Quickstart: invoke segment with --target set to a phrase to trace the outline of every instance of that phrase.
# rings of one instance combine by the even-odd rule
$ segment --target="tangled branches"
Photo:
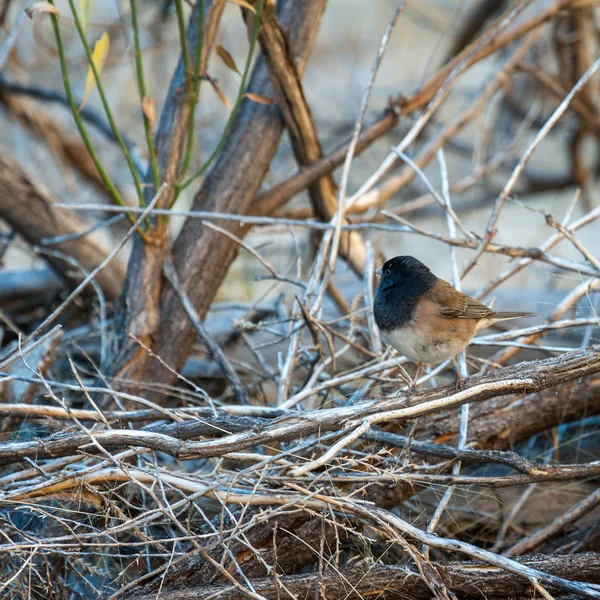
[[[49,145],[86,184],[114,204],[60,202],[5,150],[0,150],[0,217],[11,226],[0,248],[24,247],[47,262],[49,270],[0,274],[0,418],[0,594],[3,598],[262,599],[600,597],[599,463],[600,357],[597,291],[600,284],[595,165],[588,164],[586,150],[600,135],[597,36],[593,3],[558,0],[506,3],[474,11],[439,68],[409,95],[396,94],[376,119],[369,113],[385,61],[413,2],[400,1],[380,32],[358,110],[340,132],[327,127],[304,79],[326,5],[323,0],[299,0],[293,3],[199,1],[190,8],[176,0],[172,26],[180,59],[169,85],[141,59],[143,34],[166,53],[155,25],[139,26],[143,7],[129,4],[131,36],[148,160],[128,132],[121,132],[109,107],[71,111],[83,141],[74,141],[52,112],[32,109],[49,102],[73,107],[64,25],[50,15],[66,93],[0,78],[0,101],[15,121]],[[478,334],[460,362],[464,388],[454,390],[451,363],[423,372],[387,346],[372,318],[374,272],[384,256],[415,253],[478,298],[505,308],[539,313],[523,326]],[[230,92],[209,60],[213,46],[229,70],[241,76],[235,101],[208,157],[196,162],[194,143],[201,81],[224,99]],[[224,46],[215,46],[230,8],[241,11],[250,50],[242,70]],[[97,151],[85,127],[91,124],[123,153],[131,181],[122,182],[108,152]],[[146,89],[149,70],[167,92],[160,120]],[[0,51],[0,64],[14,51],[24,21],[19,16]],[[558,145],[565,148],[569,160],[532,161]],[[117,237],[111,251],[104,249],[97,230],[107,228]],[[487,78],[460,88],[474,70],[486,68]],[[125,203],[125,188],[133,182],[139,206]],[[283,130],[289,132],[291,147],[276,156]],[[127,268],[116,257],[134,238]],[[242,299],[242,287],[255,274],[251,298]],[[154,15],[169,32],[169,10]],[[341,145],[329,154],[326,132]],[[177,203],[191,189],[189,210]],[[231,281],[235,293],[216,298]],[[100,93],[111,84],[96,76]],[[80,14],[69,4],[80,34]],[[86,223],[90,210],[104,219]]]

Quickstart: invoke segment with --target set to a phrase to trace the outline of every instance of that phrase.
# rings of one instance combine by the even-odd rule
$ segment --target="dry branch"
[[[564,555],[568,551],[595,550],[593,513],[600,496],[593,487],[600,465],[587,446],[595,442],[600,414],[600,353],[596,299],[600,262],[581,230],[600,216],[598,208],[571,222],[581,194],[576,194],[563,219],[532,212],[532,225],[549,232],[547,241],[533,248],[492,240],[497,217],[531,153],[550,130],[546,124],[523,155],[518,149],[541,122],[529,93],[547,94],[562,104],[549,123],[572,106],[559,131],[567,134],[570,173],[529,180],[544,186],[580,184],[587,188],[597,171],[585,162],[584,137],[597,133],[597,79],[582,82],[597,68],[590,6],[565,0],[520,0],[485,30],[487,5],[471,21],[455,49],[472,42],[409,98],[396,98],[381,119],[359,136],[385,42],[405,3],[400,1],[379,47],[351,144],[323,158],[324,131],[317,131],[300,82],[326,0],[300,0],[265,4],[258,40],[261,49],[247,93],[276,98],[276,107],[247,96],[221,141],[223,145],[196,194],[192,211],[169,209],[180,189],[182,154],[191,113],[191,70],[177,64],[155,139],[161,173],[146,173],[146,199],[157,205],[131,210],[156,225],[135,242],[122,301],[113,316],[114,351],[106,362],[104,303],[99,318],[65,333],[44,361],[29,360],[46,339],[39,334],[62,313],[95,274],[95,269],[58,308],[36,307],[33,330],[0,311],[0,334],[19,335],[24,365],[1,370],[0,387],[4,401],[15,382],[24,391],[21,404],[0,403],[5,438],[0,443],[0,528],[6,537],[0,544],[0,594],[82,594],[89,580],[94,593],[179,598],[391,597],[442,598],[519,597],[570,592],[578,598],[599,596],[598,554]],[[397,372],[415,367],[383,350],[371,311],[376,248],[367,253],[365,276],[337,295],[347,314],[332,314],[328,286],[346,285],[335,261],[362,232],[398,235],[400,245],[433,242],[450,248],[454,286],[462,287],[455,248],[493,253],[517,259],[478,295],[485,294],[532,264],[558,272],[562,286],[582,274],[589,277],[568,293],[544,289],[518,294],[519,309],[556,303],[548,322],[478,337],[469,356],[484,367],[458,392],[445,384],[447,364],[418,377],[419,392],[408,393]],[[255,303],[213,306],[212,318],[203,321],[230,264],[241,246],[266,269],[278,291],[287,284],[302,291],[292,311],[272,290]],[[345,160],[338,199],[346,199],[352,157],[391,130],[401,118],[406,126],[399,143],[344,208],[351,212],[371,211],[374,215],[343,224],[331,170]],[[191,14],[182,56],[194,56],[198,38],[198,7],[206,7],[200,74],[204,74],[226,0],[176,1],[179,37],[185,37],[184,13]],[[438,108],[469,67],[524,35],[460,113],[448,120]],[[293,241],[298,273],[283,273],[242,237],[253,227]],[[403,204],[416,173],[446,215],[448,235],[440,235],[435,222],[393,224],[394,215],[430,203],[430,197]],[[464,191],[502,188],[495,179],[507,168],[513,172],[491,213],[486,232],[469,231]],[[289,129],[300,173],[263,194],[258,193],[274,157],[283,128]],[[307,279],[295,231],[311,231],[323,240]],[[272,211],[307,186],[313,206],[293,208],[293,219],[272,219]],[[44,237],[85,247],[93,228],[66,237],[58,230]],[[173,248],[169,247],[166,226],[171,214],[187,218]],[[438,155],[442,194],[421,169]],[[192,359],[206,368],[181,371],[197,337],[206,349]],[[470,157],[469,174],[457,176],[449,152]],[[541,510],[526,506],[530,497],[548,493],[559,498]],[[553,20],[558,47],[548,53],[542,24]],[[525,348],[528,358],[553,357],[506,367],[498,366]],[[542,76],[559,54],[561,85]],[[100,264],[113,258],[135,231],[133,227]],[[557,555],[509,558],[539,548]],[[154,27],[149,30],[155,54],[163,47]],[[488,361],[490,344],[510,348]],[[399,190],[404,192],[385,212],[380,206]],[[349,262],[361,272],[364,258],[351,253]],[[248,24],[255,20],[246,3],[239,3]],[[576,527],[590,539],[578,541],[568,528]],[[462,130],[467,137],[476,129],[474,142],[455,139]],[[586,310],[576,318],[566,315],[575,308]],[[4,366],[21,358],[14,352]]]
[[[446,83],[449,75],[461,64],[464,70],[482,60],[506,45],[538,27],[553,17],[568,4],[571,0],[537,0],[516,25],[484,41],[483,37],[485,33],[477,38],[441,69],[415,93],[408,98],[400,96],[382,116],[379,120],[363,132],[358,141],[356,153],[360,153],[375,141],[393,129],[400,119],[425,106]],[[292,178],[277,185],[258,196],[254,212],[258,214],[268,214],[280,207],[302,190],[343,164],[350,145],[344,145],[332,154],[302,170]]]
[[[50,112],[40,103],[7,91],[0,77],[0,101],[4,106],[13,119],[17,120],[39,138],[46,142],[57,162],[61,167],[69,164],[86,180],[103,193],[111,203],[113,200],[104,183],[85,145],[79,137],[65,130],[58,125]]]
[[[23,312],[43,304],[58,294],[64,286],[63,281],[51,268],[22,271],[13,271],[0,273],[0,306],[5,310],[10,311]]]
[[[428,600],[432,597],[430,589],[420,573],[405,567],[379,564],[369,565],[358,564],[311,574],[293,575],[276,574],[271,577],[251,580],[255,590],[268,600],[278,600],[283,597],[280,590],[284,589],[304,600],[316,600],[325,597],[329,600],[341,600],[360,599],[373,596],[382,599],[403,599],[407,598]],[[502,570],[479,563],[433,564],[445,587],[462,599],[507,598],[526,597],[533,588],[527,580]],[[546,556],[542,555],[523,558],[522,563],[556,576],[568,578],[576,573],[579,580],[594,583],[600,583],[600,555],[593,553],[586,554]],[[168,591],[171,600],[192,600],[200,597],[206,600],[246,600],[247,596],[236,587],[226,584],[201,585]],[[154,600],[156,592],[128,596],[137,600]],[[550,586],[549,591],[559,591]]]
[[[267,66],[277,103],[290,136],[295,156],[300,167],[306,167],[323,158],[323,152],[314,121],[303,90],[299,74],[296,69],[294,58],[290,55],[288,42],[277,20],[274,15],[262,24],[258,37],[264,59]],[[308,187],[309,195],[315,213],[322,221],[329,222],[334,216],[338,208],[337,188],[331,175],[327,174]],[[340,255],[347,260],[354,270],[360,275],[364,273],[366,254],[365,243],[358,232],[345,232],[340,241]]]
[[[159,433],[130,430],[111,430],[94,434],[94,439],[105,448],[119,448],[131,446],[140,446],[165,452],[181,460],[222,456],[228,453],[241,451],[259,445],[269,445],[321,432],[334,431],[344,427],[352,426],[367,418],[371,424],[412,419],[427,415],[445,408],[455,408],[463,404],[479,402],[509,393],[532,394],[562,383],[600,373],[600,345],[587,349],[566,353],[557,358],[531,362],[492,371],[486,374],[469,377],[466,381],[467,390],[448,395],[450,386],[434,388],[412,396],[408,406],[405,398],[364,402],[353,406],[304,412],[277,419],[264,427],[226,436],[214,441],[187,442]],[[92,450],[88,434],[74,434],[28,442],[5,443],[0,446],[0,463],[14,462],[24,457],[51,458],[84,449]]]
[[[43,253],[44,240],[57,236],[77,234],[85,231],[89,228],[67,210],[54,207],[55,200],[47,189],[33,178],[12,158],[3,151],[0,151],[0,217],[4,219],[32,245],[41,247],[43,257],[67,283],[71,287],[75,287],[90,272],[101,263],[108,253],[102,246],[95,235],[91,234],[82,238],[52,245],[50,249],[72,258],[80,267],[80,272],[68,261],[54,255]],[[112,261],[104,270],[99,273],[96,279],[108,299],[113,299],[119,296],[125,275],[124,267],[118,261]],[[94,292],[88,287],[89,294]]]
[[[500,397],[472,408],[470,421],[469,442],[475,441],[484,447],[492,449],[507,449],[516,443],[553,426],[579,419],[583,415],[594,415],[600,412],[600,378],[592,377],[585,382],[574,381],[569,385],[561,386],[554,390],[520,397],[516,396]],[[459,422],[456,414],[450,411],[443,411],[430,417],[427,421],[418,425],[416,433],[421,439],[439,443],[453,443],[458,436]]]
[[[549,525],[537,531],[523,539],[503,553],[508,556],[518,556],[534,550],[560,533],[596,508],[600,503],[600,490],[596,490],[589,495],[558,518]]]

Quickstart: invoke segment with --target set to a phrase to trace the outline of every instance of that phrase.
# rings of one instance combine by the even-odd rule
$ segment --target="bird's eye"
[[[391,270],[389,269],[385,269],[384,274],[387,276],[391,275]]]

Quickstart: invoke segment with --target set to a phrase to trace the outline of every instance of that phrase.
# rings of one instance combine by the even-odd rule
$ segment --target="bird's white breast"
[[[401,329],[385,332],[385,336],[389,342],[400,354],[413,361],[418,363],[433,364],[437,364],[455,356],[464,349],[464,345],[460,340],[442,341],[438,339],[432,340],[430,335],[427,336],[417,328],[406,327]]]

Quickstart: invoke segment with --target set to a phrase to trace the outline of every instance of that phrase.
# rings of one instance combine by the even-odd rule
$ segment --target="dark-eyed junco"
[[[531,316],[535,313],[515,312],[495,312],[478,301],[455,289],[452,285],[433,274],[427,266],[411,256],[399,256],[387,261],[377,272],[381,277],[374,301],[374,315],[376,323],[391,345],[407,358],[418,363],[437,364],[457,355],[466,348],[477,331],[500,321]]]

